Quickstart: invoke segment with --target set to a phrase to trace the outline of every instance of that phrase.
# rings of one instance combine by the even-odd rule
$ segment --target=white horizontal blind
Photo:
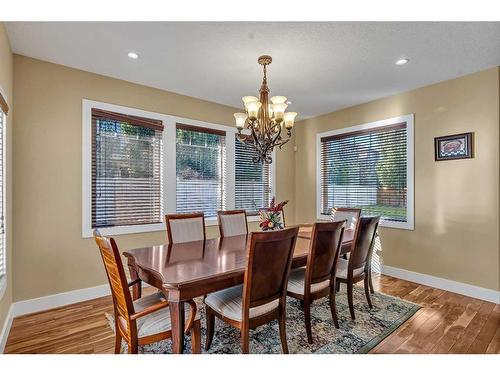
[[[332,207],[351,207],[362,208],[362,215],[379,215],[385,220],[400,222],[407,222],[407,123],[401,123],[386,126],[330,136],[321,138],[321,214],[330,215]]]
[[[225,159],[226,149],[226,135],[224,131],[182,124],[176,124],[176,213],[183,213],[199,211],[204,212],[206,218],[216,217],[217,211],[225,209],[225,195],[226,163]]]
[[[4,129],[6,121],[4,112],[0,110],[0,279],[6,276],[6,257],[5,234],[5,218],[4,195],[4,185],[5,181],[4,170],[4,162],[3,158],[4,154],[4,139],[5,129]]]
[[[257,157],[257,152],[253,149],[246,146],[236,138],[235,145],[235,209],[245,209],[248,215],[254,215],[258,214],[260,208],[269,207],[271,196],[270,164],[255,163],[253,160]]]
[[[163,214],[162,183],[162,167],[163,157],[162,134],[163,125],[161,121],[137,117],[94,109],[92,109],[92,228],[135,225],[161,223]]]

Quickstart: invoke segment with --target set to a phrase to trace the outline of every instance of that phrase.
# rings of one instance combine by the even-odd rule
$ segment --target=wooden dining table
[[[174,244],[169,244],[139,248],[125,251],[124,255],[127,259],[131,277],[140,279],[144,282],[162,291],[169,302],[172,330],[172,347],[174,353],[182,353],[184,348],[185,301],[243,283],[246,261],[246,250],[250,235],[235,236]],[[293,256],[292,268],[302,267],[306,265],[311,232],[309,228],[300,229]],[[353,230],[345,230],[343,240],[343,244],[351,243],[354,235]]]

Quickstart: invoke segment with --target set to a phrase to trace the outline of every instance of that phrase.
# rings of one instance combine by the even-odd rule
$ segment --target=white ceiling
[[[274,58],[269,70],[269,83],[272,95],[285,95],[293,102],[289,109],[298,112],[301,118],[314,116],[408,90],[500,65],[500,23],[433,23],[337,22],[321,23],[287,22],[240,23],[232,22],[102,22],[9,22],[7,29],[12,48],[15,53],[166,90],[241,108],[241,96],[250,94],[257,95],[261,79],[261,68],[256,61],[260,54],[269,54]],[[405,66],[396,66],[393,62],[402,57],[408,57],[411,61]],[[126,56],[129,51],[140,53],[140,60],[131,60]]]

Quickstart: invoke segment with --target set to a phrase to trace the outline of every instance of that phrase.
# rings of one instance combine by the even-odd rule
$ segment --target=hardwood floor
[[[500,353],[500,305],[386,276],[374,277],[374,285],[376,290],[417,303],[423,306],[417,313],[371,351],[371,353]],[[25,316],[14,319],[6,347],[5,353],[113,353],[114,336],[104,315],[105,312],[112,313],[111,296],[97,299]]]

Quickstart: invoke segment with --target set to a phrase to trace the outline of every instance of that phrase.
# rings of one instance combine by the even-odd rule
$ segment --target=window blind
[[[0,112],[0,279],[7,276],[6,275],[7,268],[6,264],[7,260],[6,261],[5,230],[5,218],[4,195],[4,187],[5,179],[4,172],[5,174],[4,165],[4,139],[6,118],[6,113],[2,109]],[[3,98],[1,94],[0,98]]]
[[[225,189],[226,167],[225,157],[226,133],[218,130],[182,124],[176,124],[176,213],[185,213],[199,211],[204,212],[206,217],[216,217],[217,211],[225,208]]]
[[[329,215],[333,207],[353,207],[362,208],[362,215],[380,215],[383,220],[402,222],[407,222],[407,123],[401,123],[381,127],[335,135],[321,138],[321,206],[322,214]]]
[[[269,164],[254,163],[252,160],[258,156],[256,151],[246,146],[236,138],[235,143],[235,209],[245,209],[248,215],[254,215],[258,214],[260,208],[269,207],[271,196],[271,176]]]
[[[163,128],[162,121],[106,111],[93,108],[92,113],[92,227],[95,228],[158,223],[162,221],[163,210],[162,203],[162,164],[163,156],[162,134]]]

